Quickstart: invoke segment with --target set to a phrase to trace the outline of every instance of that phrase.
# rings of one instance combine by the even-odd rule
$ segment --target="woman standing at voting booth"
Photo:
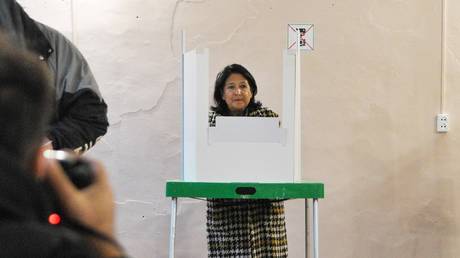
[[[287,241],[284,210],[284,205],[282,201],[262,200],[217,199],[208,199],[207,210],[208,257],[287,257]],[[209,116],[209,127],[215,127],[217,116],[279,117],[276,113],[269,109],[262,106],[261,102],[255,100],[257,89],[256,81],[246,68],[238,64],[227,65],[217,76],[214,91],[214,99],[216,106],[212,107]]]

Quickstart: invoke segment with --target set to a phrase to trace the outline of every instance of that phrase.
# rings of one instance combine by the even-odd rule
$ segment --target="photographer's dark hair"
[[[255,80],[251,73],[243,66],[238,64],[232,64],[227,66],[220,72],[218,74],[216,78],[214,90],[214,101],[216,106],[212,106],[211,109],[217,113],[223,115],[229,115],[230,113],[226,103],[223,99],[225,82],[231,74],[241,74],[248,82],[252,93],[252,97],[248,105],[247,110],[250,112],[258,108],[263,105],[259,101],[255,102],[255,97],[257,94],[257,85]]]
[[[36,152],[43,142],[47,129],[53,103],[53,94],[49,76],[45,67],[45,63],[40,61],[34,56],[13,47],[0,35],[0,143],[0,149],[3,153],[7,152],[10,156],[18,158],[26,170],[32,163]]]

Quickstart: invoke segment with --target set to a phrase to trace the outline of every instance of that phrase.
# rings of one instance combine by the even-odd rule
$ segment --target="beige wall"
[[[421,258],[460,257],[459,230],[460,169],[457,157],[460,153],[460,91],[457,86],[460,82],[460,2],[448,0],[446,92],[446,111],[450,116],[450,131],[446,134],[435,133],[435,115],[440,112],[441,44],[441,1],[415,0],[346,0],[338,1],[288,0],[177,1],[165,0],[108,0],[102,1],[80,0],[75,2],[77,43],[91,63],[110,108],[111,131],[90,154],[104,160],[111,172],[116,191],[119,214],[119,235],[131,253],[138,257],[166,257],[169,216],[169,203],[163,196],[165,180],[179,177],[180,161],[179,65],[180,59],[179,29],[187,30],[187,49],[209,47],[211,52],[211,78],[226,64],[237,62],[245,65],[254,73],[260,88],[259,100],[276,110],[281,110],[281,54],[286,45],[286,23],[315,23],[315,51],[302,56],[303,145],[303,177],[307,180],[325,182],[326,198],[320,202],[320,257],[337,258],[400,257]],[[193,200],[180,203],[178,231],[178,257],[204,257],[206,253],[203,202]],[[70,34],[67,17],[58,18],[49,16],[50,10],[69,11],[70,1],[41,1],[23,0],[29,11],[41,20]],[[302,217],[302,201],[288,203],[288,229],[291,257],[302,257],[303,244]]]

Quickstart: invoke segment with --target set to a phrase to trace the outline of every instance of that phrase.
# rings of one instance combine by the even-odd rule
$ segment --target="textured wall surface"
[[[89,154],[104,161],[109,171],[116,192],[118,212],[118,230],[120,239],[134,257],[166,257],[169,219],[169,202],[164,197],[164,180],[180,178],[180,29],[187,30],[187,49],[210,47],[212,77],[226,64],[236,62],[246,65],[253,73],[260,87],[259,99],[275,110],[280,110],[282,49],[286,47],[286,23],[314,23],[316,27],[316,50],[302,56],[303,99],[303,176],[305,180],[321,181],[326,184],[326,199],[320,202],[320,255],[330,258],[406,257],[411,258],[460,257],[460,215],[460,173],[458,157],[460,153],[460,91],[457,86],[460,82],[460,19],[457,14],[460,10],[460,2],[448,0],[446,110],[452,120],[448,134],[436,134],[435,129],[435,115],[440,112],[441,44],[441,0],[348,0],[336,1],[290,0],[286,1],[266,0],[129,0],[74,0],[74,22],[72,27],[70,0],[21,0],[33,17],[58,29],[74,39],[92,67],[108,105],[111,127],[108,134]],[[177,257],[206,257],[205,204],[197,200],[181,201],[178,226]],[[303,257],[303,210],[301,201],[288,202],[288,228],[290,257]]]

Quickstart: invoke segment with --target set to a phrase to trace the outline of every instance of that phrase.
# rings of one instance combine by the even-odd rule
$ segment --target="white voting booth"
[[[174,258],[175,230],[178,198],[266,199],[280,200],[305,198],[305,229],[306,237],[305,253],[308,258],[308,199],[313,199],[312,222],[312,253],[314,258],[319,258],[318,229],[318,198],[324,198],[324,184],[301,182],[301,126],[300,51],[313,51],[313,24],[288,24],[288,48],[283,55],[283,66],[279,68],[283,75],[282,110],[273,110],[281,116],[277,118],[217,116],[215,127],[209,127],[208,115],[210,106],[209,99],[210,86],[209,75],[209,51],[205,49],[185,52],[184,35],[183,36],[183,131],[182,154],[183,176],[182,181],[167,181],[165,195],[172,198],[169,257]],[[295,44],[297,49],[291,49]]]
[[[190,51],[184,54],[183,67],[184,71],[183,100],[183,181],[196,182],[295,182],[300,180],[300,160],[296,160],[296,81],[296,54],[285,50],[283,65],[280,70],[283,74],[283,85],[282,110],[273,110],[281,116],[278,118],[217,116],[215,127],[209,127],[208,116],[210,104],[208,96],[212,84],[209,80],[209,51],[206,49]],[[263,87],[259,90],[263,91]]]

